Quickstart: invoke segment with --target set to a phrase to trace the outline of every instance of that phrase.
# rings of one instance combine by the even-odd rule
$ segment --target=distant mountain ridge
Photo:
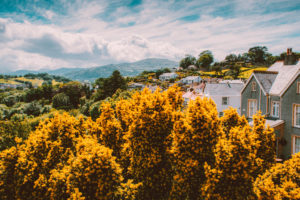
[[[110,76],[114,70],[119,70],[122,76],[135,76],[139,74],[144,71],[154,71],[159,69],[168,68],[173,68],[178,66],[178,62],[173,61],[166,59],[150,58],[130,63],[110,64],[97,67],[85,68],[61,68],[54,70],[48,70],[44,69],[35,71],[29,70],[19,70],[8,74],[15,75],[24,75],[28,73],[47,73],[49,74],[63,76],[70,79],[75,80],[82,81],[86,80],[93,81],[100,77],[104,78]]]

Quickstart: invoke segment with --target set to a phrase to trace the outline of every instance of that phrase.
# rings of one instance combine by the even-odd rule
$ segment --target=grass
[[[251,75],[254,70],[257,71],[265,71],[269,68],[265,67],[249,68],[242,67],[241,70],[241,72],[239,78],[246,79],[248,79]],[[204,77],[210,77],[212,75],[216,75],[216,72],[215,71],[211,71],[209,72],[201,72],[203,78]],[[228,69],[224,69],[226,70],[222,70],[222,72],[223,74],[228,71],[230,70]],[[225,76],[224,79],[226,79],[230,78],[229,76]]]

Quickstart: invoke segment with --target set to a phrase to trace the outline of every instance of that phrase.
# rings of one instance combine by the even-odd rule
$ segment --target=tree
[[[53,108],[59,109],[63,109],[67,110],[71,109],[72,105],[71,107],[70,97],[63,93],[59,93],[54,96],[52,100],[52,104]]]
[[[181,60],[179,65],[180,65],[181,68],[186,69],[191,65],[196,65],[196,58],[190,55],[186,55],[186,57]]]
[[[171,199],[202,199],[201,190],[205,181],[204,167],[204,163],[207,162],[211,164],[214,163],[214,155],[211,149],[214,149],[219,137],[221,133],[221,129],[215,104],[211,99],[204,98],[204,99],[197,98],[195,101],[190,101],[187,109],[185,115],[179,114],[174,125],[172,151],[175,173],[174,171],[173,184],[171,195]]]
[[[95,101],[100,100],[102,100],[108,97],[110,97],[119,89],[125,90],[127,88],[127,84],[124,78],[123,78],[118,70],[115,70],[110,77],[106,78],[107,79],[101,78],[97,79],[95,82],[98,87],[98,92],[97,90],[96,98],[94,98]]]
[[[196,66],[199,68],[203,68],[207,70],[209,70],[209,68],[211,64],[214,60],[213,56],[211,51],[207,50],[204,51],[199,54],[199,57],[196,62]]]
[[[77,82],[68,82],[70,83],[63,84],[59,89],[59,93],[63,93],[67,96],[69,97],[70,105],[73,108],[78,108],[79,104],[80,101],[79,101],[82,95],[82,88],[81,83]]]
[[[267,171],[262,175],[257,178],[254,184],[254,190],[259,200],[268,199],[280,200],[284,199],[295,200],[300,199],[300,153],[296,153],[298,154],[293,155],[292,158],[284,162],[283,164],[279,163],[274,166]]]
[[[233,63],[239,61],[238,58],[238,56],[234,54],[230,54],[225,57],[225,61],[228,63]]]
[[[250,48],[248,51],[248,57],[249,57],[251,62],[255,64],[266,64],[267,62],[268,57],[272,55],[266,51],[268,51],[267,47],[263,46],[257,46]]]

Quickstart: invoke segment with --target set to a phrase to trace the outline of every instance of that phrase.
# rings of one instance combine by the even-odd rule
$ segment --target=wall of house
[[[243,90],[241,98],[241,115],[246,115],[244,116],[248,117],[247,109],[248,103],[248,99],[256,99],[257,101],[257,109],[260,110],[261,110],[262,114],[266,114],[267,97],[264,95],[263,91],[260,87],[260,86],[254,77],[251,78],[251,79],[244,90]],[[256,82],[256,91],[252,91],[252,82]]]
[[[285,159],[289,157],[291,155],[292,149],[292,136],[295,135],[300,136],[300,128],[293,127],[293,104],[300,104],[300,94],[297,94],[297,82],[300,82],[300,76],[298,76],[298,77],[287,90],[282,96],[280,106],[281,104],[281,119],[285,121],[284,139],[286,140],[286,145],[283,146],[283,154],[285,155]]]
[[[218,112],[219,113],[230,107],[236,108],[238,113],[241,114],[241,96],[226,96],[229,97],[228,105],[222,105],[222,97],[224,96],[210,96],[210,98],[212,98],[216,104]],[[224,97],[226,97],[225,95]]]

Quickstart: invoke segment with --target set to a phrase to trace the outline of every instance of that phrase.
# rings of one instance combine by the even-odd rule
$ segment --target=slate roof
[[[272,86],[274,82],[275,81],[278,74],[278,72],[268,71],[254,71],[254,75],[262,87],[262,89],[266,92],[264,93],[269,93]]]
[[[241,95],[241,91],[244,86],[244,84],[240,83],[234,83],[230,84],[226,83],[208,83],[206,85],[204,93],[208,95],[209,96],[239,96]]]
[[[271,71],[278,72],[278,74],[269,92],[272,95],[280,95],[286,90],[290,83],[298,74],[300,70],[300,64],[299,60],[295,65],[284,65],[284,63],[285,62],[281,61],[273,64],[267,71]]]

